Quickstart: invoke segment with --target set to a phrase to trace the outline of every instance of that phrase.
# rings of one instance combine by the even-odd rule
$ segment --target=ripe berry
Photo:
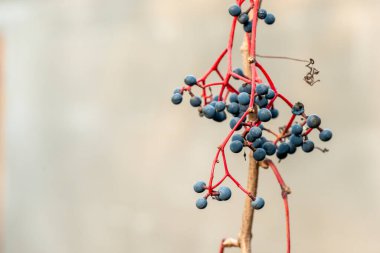
[[[303,151],[307,153],[312,152],[314,148],[314,143],[312,141],[308,140],[307,140],[303,143],[302,147]]]
[[[261,19],[265,19],[267,15],[267,11],[264,9],[259,9],[258,14],[258,18]]]
[[[234,102],[233,102],[227,106],[227,111],[232,114],[235,115],[237,115],[239,112],[239,104],[238,104]]]
[[[247,22],[246,24],[244,24],[243,28],[246,33],[251,33],[252,31],[252,22],[251,21]]]
[[[238,94],[234,93],[232,93],[229,98],[229,100],[231,103],[234,102],[238,103]]]
[[[303,127],[301,126],[302,125],[297,124],[293,125],[291,129],[291,133],[295,135],[301,135],[303,130]]]
[[[320,140],[325,141],[323,142],[329,141],[332,137],[332,131],[328,129],[325,129],[321,131],[319,135]]]
[[[307,119],[306,124],[307,122],[308,127],[312,128],[316,128],[320,126],[321,122],[321,120],[318,115],[312,114],[314,115],[310,115]]]
[[[182,95],[180,93],[176,93],[172,96],[171,100],[173,104],[177,105],[181,103],[183,99]]]
[[[262,146],[263,149],[265,150],[266,154],[270,156],[276,153],[276,149],[277,149],[276,145],[275,145],[271,142],[265,142]]]
[[[271,89],[269,87],[268,92],[266,96],[267,99],[273,99],[275,96],[275,92]]]
[[[233,129],[240,120],[240,118],[236,117],[235,117],[231,119],[230,124],[230,128]],[[236,129],[236,131],[241,129],[242,127],[241,123]]]
[[[242,151],[243,147],[243,143],[241,141],[235,140],[237,141],[232,141],[230,145],[230,150],[234,153],[240,153]]]
[[[213,101],[217,101],[215,102],[219,101],[219,95],[217,95],[213,97]]]
[[[296,115],[300,115],[304,113],[304,106],[301,102],[297,102],[297,104],[296,102],[292,108],[292,113]]]
[[[176,88],[173,93],[173,94],[177,93],[181,93],[181,88]]]
[[[185,77],[184,81],[186,85],[192,86],[196,84],[197,84],[197,80],[196,77],[193,76],[193,75],[189,75]]]
[[[256,104],[261,108],[266,107],[268,105],[268,101],[265,97],[257,96],[255,98],[255,104]]]
[[[249,132],[252,136],[252,137],[256,139],[261,137],[262,136],[262,132],[261,128],[257,127],[252,127]]]
[[[266,155],[266,151],[262,148],[257,148],[255,152],[254,151],[253,156],[256,161],[260,161],[264,160]]]
[[[226,106],[224,102],[222,101],[220,101],[216,103],[215,108],[216,112],[220,112],[224,111],[224,110]]]
[[[223,201],[229,200],[230,199],[232,194],[230,189],[228,187],[222,186],[221,188],[220,186],[218,193],[219,191],[219,195],[218,198]]]
[[[191,96],[190,103],[193,107],[199,107],[202,103],[202,101],[200,97],[198,96],[193,96],[192,98]]]
[[[259,95],[266,95],[268,93],[269,87],[267,85],[263,84],[258,84],[256,87],[256,93]]]
[[[265,137],[261,137],[261,138],[256,139],[252,144],[253,147],[257,149],[257,148],[261,148],[262,146],[266,141],[267,140],[263,138]]]
[[[252,142],[256,141],[255,140],[255,139],[252,134],[248,133],[246,136],[247,141]]]
[[[275,17],[274,15],[269,13],[265,18],[265,20],[264,20],[266,24],[271,25],[275,22]]]
[[[286,158],[288,154],[289,153],[278,153],[277,151],[276,155],[278,159],[279,158],[281,160]]]
[[[289,152],[290,148],[290,146],[286,143],[281,143],[278,147],[277,153],[284,154],[284,153],[287,154]]]
[[[232,5],[228,10],[230,14],[230,15],[235,17],[240,15],[241,13],[241,8],[237,5]]]
[[[272,114],[271,114],[270,110],[269,110],[266,108],[261,108],[258,112],[258,119],[263,122],[267,122],[272,118]]]
[[[208,105],[207,105],[204,107],[203,107],[202,111],[206,118],[212,119],[215,115],[216,112],[215,107],[210,104]]]
[[[194,191],[198,193],[200,193],[204,192],[204,191],[206,188],[206,183],[202,181],[199,181],[195,183],[193,187]]]
[[[216,112],[213,118],[214,121],[218,122],[222,122],[227,119],[227,116],[225,112],[223,111],[221,112]]]
[[[272,117],[274,119],[278,117],[279,115],[279,111],[275,108],[273,108],[269,111],[271,111]]]
[[[303,137],[299,135],[296,135],[292,134],[289,139],[292,144],[297,147],[302,145],[303,143]]]
[[[288,143],[287,143],[289,147],[289,152],[287,153],[291,154],[294,154],[295,153],[297,148],[296,147],[295,145],[290,142]]]
[[[196,207],[199,209],[203,209],[207,207],[207,199],[203,198],[199,198],[196,202]]]
[[[245,92],[249,94],[251,94],[251,88],[252,88],[251,84],[244,84],[240,87],[239,88],[239,92]]]
[[[243,92],[239,94],[238,97],[238,102],[242,105],[248,105],[250,101],[250,96],[247,92]]]
[[[253,201],[251,201],[251,204],[252,208],[253,208],[257,210],[262,209],[264,207],[265,203],[264,199],[260,197],[255,197],[257,198]]]
[[[236,134],[234,135],[233,135],[231,140],[234,141],[239,141],[243,143],[244,143],[244,139],[240,134]]]
[[[238,18],[238,22],[242,24],[247,24],[245,23],[249,22],[249,16],[245,13],[241,13],[243,14],[240,14]]]
[[[240,68],[235,68],[233,71],[234,73],[240,76],[244,77],[244,74],[242,69]],[[234,77],[232,77],[236,80],[238,80],[238,78]]]

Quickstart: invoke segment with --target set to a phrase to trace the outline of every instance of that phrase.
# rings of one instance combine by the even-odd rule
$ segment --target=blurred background
[[[3,123],[3,214],[2,251],[6,253],[77,253],[166,252],[199,253],[216,252],[221,238],[229,236],[236,237],[239,232],[244,195],[234,187],[231,201],[221,203],[212,200],[206,210],[198,211],[194,205],[198,196],[191,190],[194,182],[207,179],[216,148],[229,130],[228,123],[219,124],[200,118],[185,98],[180,106],[173,106],[170,101],[173,89],[181,85],[185,74],[203,75],[226,45],[231,19],[226,11],[233,1],[207,0],[180,1],[168,0],[133,1],[129,0],[70,0],[64,1],[0,0],[0,36],[2,40],[3,83],[1,92]],[[264,1],[263,7],[277,16],[276,24],[269,27],[260,22],[258,36],[258,53],[315,59],[321,82],[310,88],[302,79],[307,70],[302,63],[265,59],[261,60],[280,90],[293,101],[303,101],[308,113],[318,113],[322,118],[323,126],[334,130],[332,142],[317,144],[331,150],[326,154],[316,151],[307,155],[300,151],[280,164],[280,171],[293,192],[290,197],[292,240],[293,253],[316,252],[380,253],[380,191],[379,132],[380,32],[377,20],[380,10],[380,0],[354,1],[317,1],[289,0],[285,1]],[[256,253],[285,252],[285,221],[279,186],[270,171],[261,170],[258,193],[266,199],[266,207],[255,216],[253,247]],[[227,156],[233,174],[245,184],[248,165],[241,155],[232,155],[228,151]],[[241,66],[239,49],[243,34],[239,28],[236,43],[235,66]],[[284,106],[276,125],[282,125],[289,116]],[[239,252],[234,248],[226,252]]]

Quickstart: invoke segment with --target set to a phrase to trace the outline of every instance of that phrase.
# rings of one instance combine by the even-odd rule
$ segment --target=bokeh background
[[[217,124],[199,117],[186,98],[181,106],[172,106],[170,99],[173,89],[179,86],[187,73],[202,75],[226,45],[231,20],[226,11],[232,1],[208,0],[179,1],[171,0],[69,0],[65,1],[1,0],[0,5],[0,34],[5,44],[4,114],[5,186],[5,209],[2,250],[6,253],[77,253],[166,252],[199,253],[216,252],[221,238],[238,235],[244,196],[234,187],[232,201],[220,203],[212,201],[204,212],[197,210],[193,204],[198,197],[191,189],[195,181],[207,178],[216,147],[228,132],[227,124]],[[380,253],[380,172],[379,151],[380,33],[378,20],[380,1],[306,0],[268,1],[262,6],[277,16],[276,24],[270,27],[260,24],[258,35],[258,53],[316,59],[322,82],[311,88],[302,81],[306,68],[300,63],[277,60],[261,60],[281,90],[293,101],[303,101],[309,113],[317,113],[323,118],[323,125],[334,130],[334,140],[319,146],[330,148],[330,153],[315,152],[307,155],[301,152],[280,163],[280,170],[293,192],[290,196],[293,248],[296,253],[344,252],[349,253]],[[256,253],[285,252],[285,232],[284,213],[278,185],[270,171],[263,170],[260,175],[259,192],[267,201],[266,208],[256,214],[253,244]],[[233,174],[244,183],[248,166],[242,156],[227,154]],[[243,32],[238,28],[234,65],[240,66],[239,46]],[[286,110],[276,122],[281,125],[288,116]]]

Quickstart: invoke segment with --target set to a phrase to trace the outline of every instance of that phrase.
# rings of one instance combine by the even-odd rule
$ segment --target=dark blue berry
[[[289,143],[282,143],[278,146],[277,153],[284,154],[284,153],[287,154],[289,152],[290,148],[291,147],[287,144]]]
[[[295,135],[301,135],[303,131],[303,127],[301,125],[297,124],[293,125],[291,129],[291,133]]]
[[[240,76],[244,77],[244,73],[242,69],[240,68],[235,68],[233,71],[234,73]],[[234,77],[232,77],[236,80],[238,80],[238,78]]]
[[[303,137],[299,135],[296,135],[292,134],[289,139],[292,144],[297,147],[301,146],[303,143]]]
[[[265,19],[267,15],[267,11],[264,9],[259,9],[258,14],[258,18],[261,19]]]
[[[214,100],[210,102],[210,105],[214,107],[215,107],[215,106],[217,102],[217,101]]]
[[[232,141],[230,145],[230,150],[234,153],[238,153],[242,151],[243,147],[243,143],[241,141],[235,140],[237,141]]]
[[[272,89],[268,89],[268,92],[266,96],[267,99],[273,99],[275,97],[275,93]]]
[[[227,106],[227,111],[232,114],[235,115],[237,115],[239,112],[239,104],[238,104],[234,102],[233,102]]]
[[[202,181],[199,181],[195,183],[193,187],[194,191],[198,193],[200,193],[204,192],[204,191],[206,188],[206,183]]]
[[[266,151],[262,148],[258,148],[254,151],[253,156],[256,161],[260,161],[264,160],[266,155]]]
[[[220,187],[218,192],[219,192],[218,198],[223,201],[229,200],[231,197],[232,193],[230,189],[227,187],[223,186],[221,187]]]
[[[177,93],[181,93],[181,88],[176,88],[173,93],[173,94]]]
[[[314,143],[312,141],[308,140],[306,140],[302,145],[302,150],[307,153],[312,152],[314,149]]]
[[[251,84],[244,84],[240,87],[239,88],[239,92],[245,92],[249,94],[251,94],[251,86],[252,88]]]
[[[202,103],[202,101],[200,97],[198,96],[193,96],[190,100],[190,104],[194,107],[199,107]]]
[[[254,138],[256,139],[261,137],[262,135],[262,129],[258,127],[252,127],[249,132],[253,137]]]
[[[275,108],[273,108],[269,111],[271,111],[272,117],[274,119],[278,117],[279,115],[279,111]]]
[[[176,93],[172,96],[171,100],[173,104],[177,105],[181,103],[183,99],[182,95],[180,93]]]
[[[262,124],[261,123],[258,127],[262,130],[264,130],[264,125]]]
[[[285,159],[288,155],[288,153],[278,153],[277,151],[276,155],[278,159],[279,157],[280,161],[281,159]]]
[[[230,124],[230,128],[233,129],[240,120],[240,118],[236,117],[235,117],[231,119]],[[240,130],[242,127],[241,123],[236,129],[236,130]]]
[[[239,141],[243,143],[244,143],[244,139],[240,134],[236,134],[234,135],[233,135],[231,140],[234,141]]]
[[[256,93],[259,95],[266,95],[268,93],[269,87],[267,85],[263,84],[258,84],[256,87]]]
[[[215,106],[215,110],[218,112],[220,112],[224,111],[224,110],[226,106],[224,102],[222,101],[218,101]]]
[[[189,75],[185,77],[184,81],[186,85],[192,86],[196,84],[197,84],[197,80],[195,76],[191,75]]]
[[[295,153],[297,148],[296,147],[295,145],[290,142],[286,144],[290,145],[289,146],[289,152],[287,153],[291,154],[294,154]]]
[[[325,142],[330,140],[332,137],[332,131],[328,129],[325,129],[321,131],[319,135],[320,140],[325,141]]]
[[[246,33],[251,33],[252,31],[252,22],[251,21],[247,22],[246,24],[244,24],[243,28]]]
[[[203,209],[207,207],[207,199],[203,198],[201,198],[197,200],[196,203],[196,207],[199,209]]]
[[[269,13],[265,18],[265,20],[264,20],[266,24],[271,25],[274,23],[275,23],[275,17],[274,15]]]
[[[265,97],[257,96],[255,98],[255,104],[259,106],[261,108],[266,107],[268,105],[268,101]]]
[[[219,101],[219,95],[217,95],[213,97],[213,101]]]
[[[277,149],[276,145],[273,144],[275,143],[269,142],[265,142],[262,146],[263,149],[265,150],[266,154],[270,156],[276,153],[276,149]]]
[[[218,122],[222,122],[227,119],[227,116],[225,112],[223,111],[219,112],[216,112],[213,118],[214,121]]]
[[[252,143],[252,147],[257,148],[261,148],[262,146],[266,141],[263,137],[257,139]]]
[[[248,105],[250,101],[250,96],[247,92],[243,92],[239,94],[238,97],[238,102],[242,105]]]
[[[204,107],[203,107],[202,111],[206,118],[212,119],[215,115],[216,111],[215,112],[215,107],[210,104],[208,105],[207,105]]]
[[[270,110],[269,110],[266,108],[261,108],[258,112],[258,119],[263,122],[268,122],[272,118],[272,114],[271,114]]]
[[[306,124],[307,122],[308,127],[313,128],[317,128],[319,127],[321,123],[321,118],[320,120],[319,116],[315,115],[310,115],[307,119]]]
[[[240,15],[241,13],[241,8],[237,5],[232,5],[228,10],[231,16],[235,16],[235,17]]]
[[[304,113],[304,106],[301,102],[297,102],[297,104],[296,102],[292,108],[292,113],[296,115],[300,115]]]
[[[257,198],[253,201],[251,201],[251,205],[252,207],[253,208],[257,210],[259,210],[263,208],[265,204],[265,203],[264,199],[260,197],[255,197]]]
[[[232,93],[229,98],[229,100],[231,103],[234,102],[238,103],[238,94],[234,93]]]
[[[240,14],[238,18],[238,22],[242,24],[247,24],[245,23],[249,22],[249,16],[245,13],[241,13],[243,14]]]
[[[254,142],[256,138],[254,138],[252,134],[248,133],[246,136],[246,139],[250,142]]]

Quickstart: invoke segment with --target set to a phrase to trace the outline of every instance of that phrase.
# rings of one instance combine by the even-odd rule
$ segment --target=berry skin
[[[274,15],[269,13],[269,15],[268,13],[264,20],[266,24],[271,25],[275,23],[275,17]]]
[[[268,101],[265,97],[257,96],[255,98],[255,104],[256,104],[261,108],[266,107],[268,105]]]
[[[271,111],[272,117],[274,119],[278,117],[279,115],[279,111],[275,108],[273,108],[269,111]]]
[[[198,96],[193,96],[190,100],[190,102],[191,106],[195,107],[199,107],[202,103],[202,101],[200,97]]]
[[[240,87],[239,88],[239,92],[245,92],[249,94],[251,94],[251,86],[252,88],[251,84],[244,84]]]
[[[261,128],[257,127],[252,127],[249,132],[249,134],[251,134],[254,139],[260,138],[262,136],[262,132]]]
[[[303,137],[299,135],[296,135],[292,134],[289,139],[292,144],[297,147],[301,146],[303,143]]]
[[[200,193],[204,192],[204,191],[206,188],[206,183],[202,181],[199,181],[195,183],[193,187],[193,188],[196,193]]]
[[[279,153],[277,152],[276,154],[277,158],[281,160],[286,158],[288,154],[289,153]]]
[[[253,208],[257,210],[259,210],[263,208],[265,204],[265,203],[264,199],[260,197],[255,197],[257,198],[253,201],[251,201],[251,205],[252,207]]]
[[[213,118],[214,121],[218,122],[222,122],[227,119],[227,114],[223,111],[221,112],[216,112]]]
[[[191,75],[187,75],[189,76],[186,76],[184,80],[185,84],[189,86],[193,86],[193,85],[197,84],[197,80],[195,76]]]
[[[203,209],[207,207],[207,199],[203,198],[199,198],[196,202],[196,207],[199,209]]]
[[[239,104],[238,104],[234,102],[233,102],[227,106],[227,111],[232,114],[235,115],[237,115],[239,112]]]
[[[220,187],[218,193],[219,191],[219,195],[218,198],[223,201],[226,201],[230,199],[232,194],[231,190],[227,187],[224,186]]]
[[[314,143],[312,141],[308,140],[307,140],[303,143],[302,147],[303,151],[307,153],[309,153],[313,151],[314,149]]]
[[[247,92],[243,92],[239,94],[238,97],[238,102],[242,105],[248,105],[250,101],[250,96]]]
[[[203,107],[202,111],[206,118],[212,119],[215,115],[216,114],[215,107],[210,104],[208,105],[207,105],[204,107]]]
[[[240,122],[240,118],[236,117],[235,117],[231,119],[230,124],[230,128],[233,129],[238,122],[239,120]],[[236,130],[240,130],[242,127],[241,123],[236,129]]]
[[[289,152],[287,153],[291,154],[294,154],[295,153],[297,149],[295,145],[290,142],[288,143],[287,143],[289,147]]]
[[[242,69],[240,68],[235,68],[233,71],[234,73],[240,76],[244,77],[244,74]],[[238,78],[234,77],[232,77],[236,80],[238,80]]]
[[[253,156],[256,161],[260,161],[264,160],[266,155],[266,151],[262,148],[257,148],[255,152],[254,151]]]
[[[235,140],[237,141],[232,141],[230,145],[230,150],[234,153],[240,153],[242,151],[243,147],[243,143],[241,141]]]
[[[216,112],[220,112],[224,111],[224,110],[226,106],[224,102],[222,101],[220,101],[216,103],[215,108]]]
[[[255,140],[255,139],[252,134],[248,133],[246,136],[247,141],[252,142],[256,141]]]
[[[234,103],[238,103],[238,94],[234,93],[232,93],[229,98],[229,100],[231,103],[236,102]]]
[[[173,93],[173,94],[177,93],[181,93],[181,88],[176,88]]]
[[[320,117],[314,114],[312,115],[310,115],[307,119],[306,124],[307,122],[308,127],[313,128],[318,128],[320,126],[321,122],[321,121]]]
[[[244,143],[244,139],[240,134],[236,134],[232,136],[232,142],[235,141],[239,141],[243,143]]]
[[[276,152],[277,147],[271,142],[267,142],[263,144],[262,147],[265,150],[266,154],[270,156],[275,154]]]
[[[303,131],[303,127],[301,125],[297,124],[293,125],[291,129],[291,133],[294,135],[301,135]]]
[[[247,22],[246,24],[244,24],[243,28],[246,33],[251,33],[252,31],[252,22],[251,21]]]
[[[281,143],[278,147],[277,153],[280,154],[287,154],[290,150],[290,146],[286,143]]]
[[[248,22],[249,22],[249,16],[245,13],[241,13],[243,14],[240,14],[238,18],[238,22],[244,25],[245,24]]]
[[[268,122],[272,118],[272,114],[271,114],[270,110],[269,110],[266,108],[261,108],[258,112],[258,119],[263,122]]]
[[[332,137],[332,131],[328,129],[325,129],[321,131],[319,135],[320,140],[325,142],[330,140]]]
[[[235,17],[240,15],[241,13],[241,8],[237,5],[232,5],[228,10],[230,14],[230,15]]]
[[[183,97],[180,93],[176,93],[172,96],[171,100],[173,104],[177,105],[181,103],[183,99]]]
[[[261,19],[265,19],[267,15],[267,11],[264,9],[259,9],[258,14],[258,18]]]
[[[267,99],[273,99],[275,97],[275,93],[272,89],[268,89],[268,92],[266,96]]]
[[[300,115],[304,113],[304,105],[300,102],[296,102],[298,103],[295,103],[292,109],[292,113],[296,115]]]
[[[269,87],[267,85],[263,84],[258,84],[256,87],[256,93],[259,95],[266,95],[268,93]]]
[[[265,137],[261,137],[261,138],[256,139],[252,144],[253,147],[257,149],[262,147],[262,145],[267,141],[263,138]]]

